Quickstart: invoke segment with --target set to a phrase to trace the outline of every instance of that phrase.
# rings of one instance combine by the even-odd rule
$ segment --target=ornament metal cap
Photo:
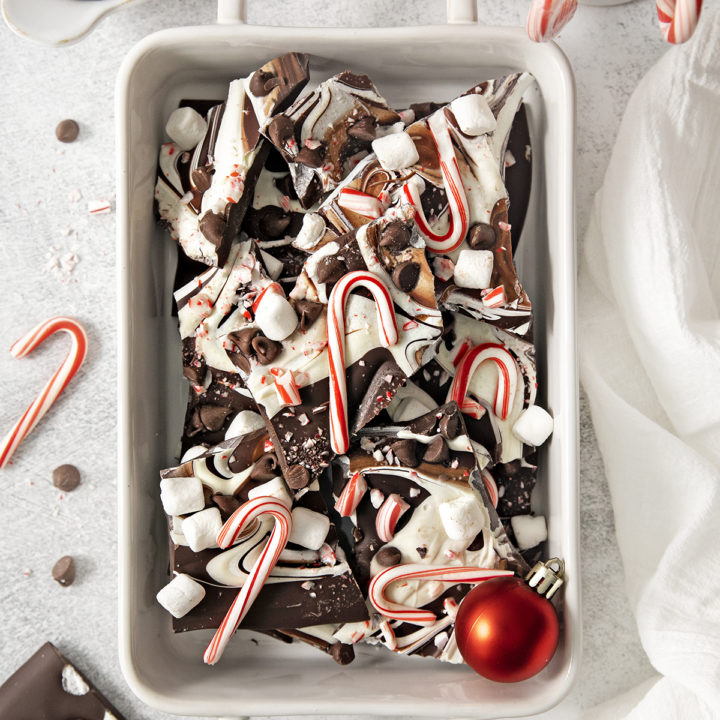
[[[549,600],[564,582],[564,561],[559,558],[552,558],[544,562],[539,562],[530,570],[525,579],[529,586],[537,591],[538,594],[543,595]],[[551,567],[554,563],[558,567],[555,570]]]

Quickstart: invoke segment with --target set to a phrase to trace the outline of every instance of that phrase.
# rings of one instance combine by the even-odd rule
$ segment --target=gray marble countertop
[[[59,313],[76,316],[87,326],[91,347],[87,362],[67,392],[17,454],[13,465],[0,473],[5,499],[0,505],[0,525],[7,552],[0,566],[0,615],[3,625],[0,647],[0,683],[46,639],[52,640],[78,662],[127,717],[155,720],[164,716],[143,706],[129,691],[119,670],[116,635],[116,326],[114,214],[89,216],[87,201],[114,199],[113,83],[123,55],[142,37],[161,28],[214,21],[214,3],[207,0],[154,0],[110,15],[85,41],[65,49],[51,49],[28,43],[0,26],[0,61],[5,139],[0,150],[4,179],[0,218],[0,283],[5,295],[4,330],[0,344],[0,370],[5,396],[0,406],[0,431],[10,427],[66,352],[64,342],[49,342],[24,360],[13,360],[6,348],[38,321]],[[607,8],[583,6],[558,41],[573,62],[577,80],[577,218],[579,253],[594,193],[600,185],[623,110],[636,83],[665,50],[651,0],[640,1]],[[584,617],[584,654],[578,683],[570,696],[548,718],[569,718],[649,677],[653,672],[639,643],[635,623],[627,601],[605,477],[587,406],[583,399],[581,422],[581,510]],[[307,25],[387,25],[444,23],[444,4],[438,0],[415,0],[412,5],[378,0],[306,0],[301,2],[250,1],[249,22],[260,24]],[[523,25],[528,3],[518,0],[499,3],[480,2],[480,18],[484,24]],[[82,470],[83,486],[63,497],[51,484],[52,468],[69,461]],[[60,588],[49,576],[53,564],[63,553],[76,556],[78,579],[69,589]],[[53,136],[56,123],[67,116],[79,120],[80,140],[63,146]]]

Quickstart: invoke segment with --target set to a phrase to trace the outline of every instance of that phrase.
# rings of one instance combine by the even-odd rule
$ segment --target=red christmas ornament
[[[544,563],[537,563],[526,577],[528,584],[520,578],[508,576],[484,581],[471,590],[461,602],[455,623],[455,635],[458,647],[464,659],[478,674],[497,682],[518,682],[529,678],[541,671],[549,662],[557,649],[559,630],[557,614],[549,599],[563,582],[564,563],[556,557]],[[558,571],[548,567],[553,563],[558,564]]]

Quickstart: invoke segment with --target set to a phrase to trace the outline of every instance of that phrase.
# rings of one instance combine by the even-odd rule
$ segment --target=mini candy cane
[[[526,23],[526,30],[530,39],[536,42],[541,42],[553,39],[559,32],[572,18],[578,6],[578,0],[532,0]]]
[[[505,291],[503,286],[499,286],[491,290],[490,290],[483,295],[482,301],[485,307],[492,308],[503,307],[507,302]]]
[[[659,23],[662,34],[666,41],[673,44],[680,44],[686,42],[693,34],[697,25],[702,6],[702,0],[657,0],[656,4]]]
[[[381,280],[371,273],[364,271],[353,271],[343,276],[335,285],[330,295],[328,306],[328,350],[330,397],[329,412],[331,445],[334,451],[339,454],[345,453],[349,446],[347,410],[347,394],[345,368],[345,306],[348,295],[354,287],[363,287],[370,291],[376,301],[378,323],[380,330],[380,342],[385,347],[389,347],[397,343],[398,337],[393,301],[387,288]]]
[[[449,229],[441,236],[430,229],[423,211],[417,187],[413,182],[406,183],[403,188],[404,197],[416,211],[415,220],[420,230],[427,239],[427,246],[430,251],[437,253],[447,253],[458,247],[463,241],[467,233],[469,222],[469,209],[450,134],[444,115],[435,113],[428,120],[428,126],[437,147],[442,175],[447,196],[450,215]]]
[[[463,412],[474,409],[474,403],[467,404],[466,396],[470,379],[481,363],[491,360],[496,363],[498,371],[498,383],[494,403],[494,413],[501,419],[505,420],[514,401],[517,388],[517,372],[514,358],[501,344],[493,343],[484,343],[469,350],[463,355],[458,365],[448,396],[448,401],[456,401]]]
[[[41,323],[15,343],[9,350],[15,358],[23,358],[56,332],[67,332],[72,340],[70,351],[61,365],[5,438],[0,446],[0,468],[4,467],[22,441],[35,427],[70,381],[82,364],[86,355],[87,347],[87,336],[83,327],[75,320],[65,317],[56,317]]]
[[[359,472],[355,472],[348,481],[342,491],[335,505],[335,509],[342,517],[349,517],[354,513],[358,505],[368,489],[367,484],[364,478]]]
[[[338,205],[343,208],[368,218],[375,219],[379,218],[383,215],[384,209],[382,204],[378,198],[374,196],[355,189],[345,188],[340,191],[338,199]]]
[[[225,524],[218,534],[217,543],[223,549],[230,547],[243,530],[262,515],[270,515],[275,518],[275,523],[269,539],[257,561],[253,566],[240,590],[206,650],[204,656],[205,663],[213,665],[220,659],[227,644],[256,599],[287,543],[292,526],[292,516],[287,506],[275,498],[265,496],[250,500],[237,509]]]
[[[275,378],[275,389],[281,407],[301,405],[301,401],[300,391],[292,371],[277,367],[273,367],[270,372]]]
[[[392,493],[386,497],[376,516],[376,529],[379,538],[382,542],[387,543],[394,537],[396,525],[400,518],[410,507],[398,494]]]
[[[493,477],[486,468],[481,471],[482,479],[491,501],[494,507],[497,508],[499,496],[497,486]]]
[[[430,625],[438,619],[432,611],[402,605],[388,600],[385,596],[386,587],[395,581],[434,580],[453,584],[464,583],[475,584],[492,578],[513,575],[512,571],[460,566],[431,566],[424,564],[406,564],[390,567],[380,572],[372,580],[369,587],[369,599],[375,609],[387,618],[419,625]]]

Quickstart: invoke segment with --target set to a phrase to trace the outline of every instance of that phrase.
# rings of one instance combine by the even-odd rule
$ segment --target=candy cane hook
[[[450,219],[448,231],[441,235],[432,231],[425,217],[416,185],[411,181],[404,185],[403,190],[406,199],[416,211],[415,220],[420,230],[426,238],[426,243],[429,250],[435,253],[447,253],[458,247],[466,237],[469,223],[469,209],[449,129],[444,115],[435,113],[428,120],[428,126],[438,151],[441,172],[448,200]]]
[[[65,317],[55,317],[41,323],[12,345],[10,352],[15,358],[23,358],[31,352],[49,337],[58,332],[66,332],[70,335],[72,342],[70,350],[64,361],[4,439],[0,445],[0,468],[4,467],[22,441],[35,427],[67,385],[84,361],[87,349],[87,336],[83,327],[75,320]]]
[[[390,584],[399,580],[411,581],[418,580],[429,580],[445,582],[453,584],[464,583],[475,584],[492,578],[513,575],[512,571],[488,569],[463,566],[431,566],[424,564],[404,564],[385,569],[376,575],[370,583],[368,597],[375,609],[387,618],[419,625],[430,625],[438,619],[432,611],[402,605],[388,600],[384,593]]]
[[[532,0],[526,23],[526,31],[530,39],[536,42],[551,41],[573,17],[578,7],[578,0]]]
[[[269,515],[275,518],[275,523],[269,539],[260,556],[253,566],[240,590],[206,650],[204,654],[205,663],[212,665],[218,662],[228,643],[256,599],[287,543],[292,526],[292,517],[288,508],[278,499],[267,496],[250,500],[237,509],[224,525],[217,537],[217,543],[222,549],[230,547],[242,531],[262,515]]]
[[[673,44],[680,44],[686,42],[693,34],[698,22],[702,6],[702,0],[657,0],[656,4],[659,23],[662,34],[666,41]]]
[[[369,290],[376,302],[381,345],[389,347],[397,343],[398,337],[393,301],[385,284],[373,274],[365,271],[353,271],[343,276],[335,285],[330,295],[328,306],[328,350],[330,397],[329,412],[331,445],[334,451],[339,454],[345,453],[349,446],[349,440],[347,410],[347,393],[345,369],[345,305],[350,292],[356,287],[363,287]]]
[[[517,371],[514,359],[503,345],[495,343],[485,343],[472,348],[464,353],[457,366],[456,372],[448,396],[448,401],[455,401],[464,413],[473,409],[473,405],[466,400],[469,382],[480,364],[489,360],[494,361],[498,370],[498,383],[494,403],[494,413],[501,419],[506,419],[514,400],[517,389]]]

